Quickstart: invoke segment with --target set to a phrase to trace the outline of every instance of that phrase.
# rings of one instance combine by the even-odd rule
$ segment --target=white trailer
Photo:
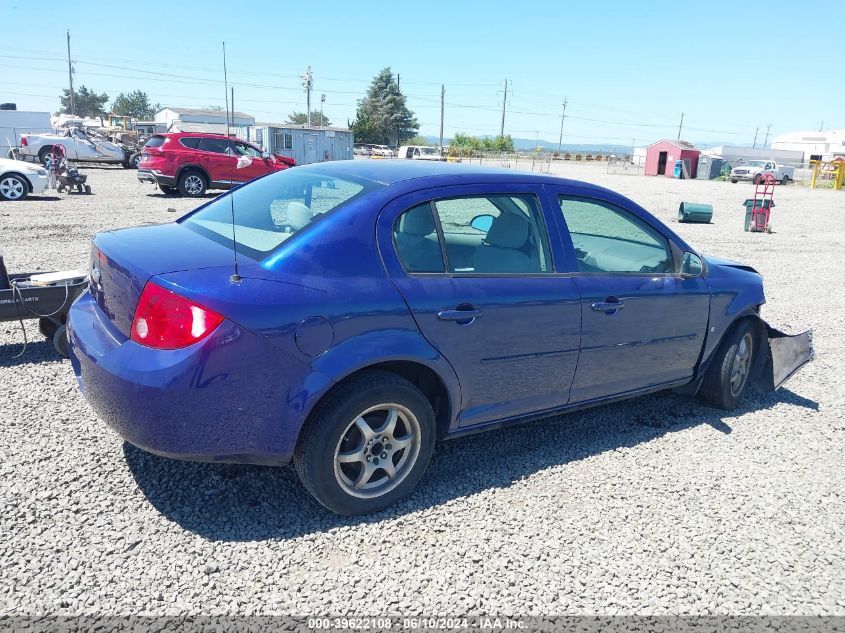
[[[5,158],[9,157],[11,149],[20,146],[20,134],[33,133],[47,133],[52,131],[50,113],[15,110],[0,110],[0,157]]]

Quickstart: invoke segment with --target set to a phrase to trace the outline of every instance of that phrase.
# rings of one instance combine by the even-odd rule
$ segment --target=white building
[[[756,160],[773,160],[778,163],[786,165],[799,166],[804,163],[804,156],[803,152],[789,149],[771,148],[755,148],[724,145],[701,150],[703,154],[721,158],[731,163],[735,163],[741,161]]]
[[[783,134],[773,138],[772,148],[804,152],[804,162],[814,159],[821,160],[831,160],[837,157],[845,157],[845,128],[831,131],[800,131]]]
[[[167,132],[200,132],[226,134],[227,130],[227,114],[225,110],[197,109],[166,107],[155,114],[155,121],[167,123]],[[239,112],[234,112],[231,121],[230,133],[245,140],[254,140],[255,117]]]

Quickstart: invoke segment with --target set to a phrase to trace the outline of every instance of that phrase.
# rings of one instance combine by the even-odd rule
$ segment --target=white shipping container
[[[7,158],[11,148],[19,146],[21,133],[43,133],[52,131],[50,113],[46,112],[36,112],[16,110],[0,110],[0,157]]]

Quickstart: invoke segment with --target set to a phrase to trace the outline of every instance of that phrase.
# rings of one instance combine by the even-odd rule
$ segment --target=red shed
[[[700,152],[690,143],[683,140],[670,140],[664,139],[646,147],[645,175],[664,175],[670,177],[674,176],[675,161],[679,159],[685,159],[689,161],[689,177],[695,179]]]

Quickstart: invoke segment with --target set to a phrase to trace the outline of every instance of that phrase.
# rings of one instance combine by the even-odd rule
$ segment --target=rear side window
[[[146,142],[145,147],[151,148],[155,148],[159,147],[163,145],[167,137],[161,136],[153,136]]]
[[[195,150],[199,148],[200,140],[201,142],[201,137],[184,137],[180,139],[180,144],[187,148]]]
[[[230,147],[230,141],[226,139],[212,138],[201,138],[199,146],[200,150],[209,152],[225,154]]]
[[[441,224],[449,271],[455,273],[506,274],[522,273],[527,274],[552,272],[546,229],[543,222],[540,203],[536,196],[525,194],[497,194],[482,196],[472,196],[437,200],[434,205]]]
[[[642,220],[613,204],[596,199],[559,196],[559,204],[575,250],[579,271],[590,273],[674,273],[674,263],[668,241],[662,234]]]
[[[445,273],[445,267],[434,218],[430,205],[426,203],[414,207],[406,211],[398,217],[394,226],[394,241],[398,256],[406,272],[421,273]]]
[[[249,185],[220,196],[182,220],[184,226],[231,249],[234,236],[239,252],[244,252],[255,259],[262,259],[292,236],[356,198],[383,186],[369,181],[361,181],[297,169],[287,169],[256,180]],[[233,233],[233,215],[235,228]]]

